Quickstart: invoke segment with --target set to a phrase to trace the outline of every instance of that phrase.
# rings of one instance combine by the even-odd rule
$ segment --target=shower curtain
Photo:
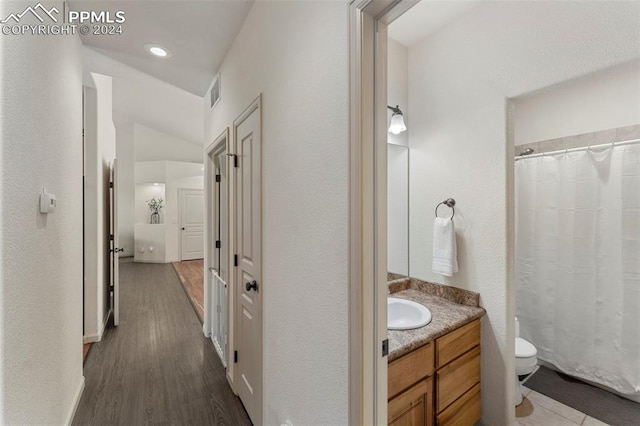
[[[636,400],[640,394],[640,145],[624,145],[595,151],[579,151],[516,161],[516,312],[520,322],[521,336],[537,346],[539,359],[549,362],[568,374],[607,386]]]

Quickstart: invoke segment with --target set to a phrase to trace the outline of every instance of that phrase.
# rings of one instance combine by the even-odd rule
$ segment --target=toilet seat
[[[516,338],[515,351],[516,358],[529,358],[533,357],[537,355],[537,349],[531,343],[524,339],[520,338]]]

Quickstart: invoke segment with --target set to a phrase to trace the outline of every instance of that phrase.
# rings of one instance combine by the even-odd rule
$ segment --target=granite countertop
[[[411,330],[388,330],[389,348],[388,362],[391,362],[412,351],[472,321],[481,317],[485,314],[485,310],[478,306],[479,296],[475,293],[449,287],[444,291],[436,291],[442,295],[435,295],[432,286],[447,287],[423,282],[413,279],[407,279],[405,285],[390,286],[391,292],[390,296],[414,301],[428,307],[432,314],[432,319],[430,323],[423,327]],[[450,296],[448,289],[453,289],[455,298]],[[461,293],[471,293],[460,297]]]

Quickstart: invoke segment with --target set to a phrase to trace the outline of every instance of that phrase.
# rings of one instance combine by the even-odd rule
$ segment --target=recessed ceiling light
[[[148,44],[144,46],[146,47],[145,48],[148,52],[157,57],[163,58],[167,58],[171,56],[171,53],[165,48],[161,46],[153,44]]]

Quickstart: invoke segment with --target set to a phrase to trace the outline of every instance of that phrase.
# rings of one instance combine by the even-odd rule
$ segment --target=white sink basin
[[[405,330],[419,328],[429,324],[432,318],[430,310],[421,304],[408,300],[390,297],[388,300],[387,325],[389,330]]]

